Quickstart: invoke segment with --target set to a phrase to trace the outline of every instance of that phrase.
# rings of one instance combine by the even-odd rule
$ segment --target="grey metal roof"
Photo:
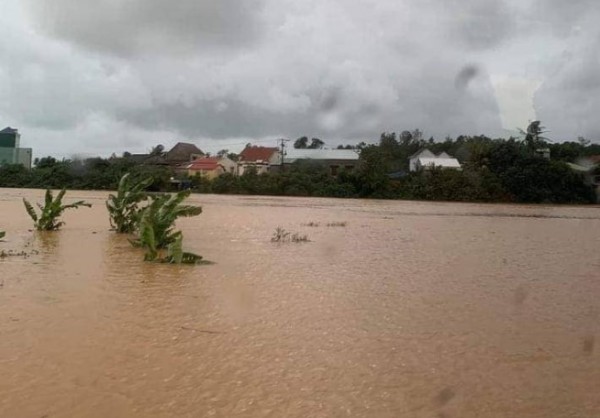
[[[290,163],[295,161],[308,159],[309,160],[339,160],[356,161],[360,158],[358,152],[351,150],[325,149],[291,149],[287,150],[284,159],[284,163]]]

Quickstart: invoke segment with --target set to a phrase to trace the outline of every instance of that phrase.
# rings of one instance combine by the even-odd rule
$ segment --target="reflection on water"
[[[0,249],[40,251],[26,259],[10,257],[0,261],[0,417],[137,416],[141,417],[256,416],[291,417],[367,416],[386,417],[525,417],[600,416],[597,386],[600,376],[596,337],[600,333],[598,317],[600,221],[597,208],[446,204],[318,199],[194,196],[194,203],[204,205],[204,214],[178,223],[185,233],[184,246],[217,264],[197,267],[143,263],[141,251],[132,248],[125,237],[110,233],[101,193],[73,192],[67,198],[94,201],[93,209],[65,213],[66,228],[56,233],[31,233],[31,223],[22,207],[21,198],[41,199],[43,191],[0,190],[0,212],[6,221],[7,238]],[[310,236],[311,243],[275,245],[269,239],[277,226]],[[345,227],[329,228],[326,224],[346,222]]]

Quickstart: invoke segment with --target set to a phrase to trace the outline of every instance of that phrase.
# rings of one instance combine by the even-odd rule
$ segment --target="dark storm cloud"
[[[468,87],[469,83],[479,74],[479,69],[477,65],[469,64],[466,65],[460,70],[455,79],[455,85],[458,89],[462,90]]]
[[[30,10],[35,17],[39,28],[50,35],[89,48],[124,56],[137,53],[153,52],[162,54],[181,53],[213,47],[236,47],[249,44],[259,35],[258,15],[263,0],[89,0],[26,0]]]

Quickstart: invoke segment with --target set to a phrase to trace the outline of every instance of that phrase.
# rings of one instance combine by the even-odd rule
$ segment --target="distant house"
[[[175,168],[204,156],[203,152],[193,144],[179,142],[168,151],[160,153],[142,154],[129,154],[124,157],[128,160],[137,164],[172,167]]]
[[[176,166],[185,163],[190,162],[196,159],[203,157],[205,154],[198,148],[194,144],[186,143],[179,142],[165,154],[165,159],[169,166]]]
[[[0,131],[0,166],[6,164],[22,164],[25,168],[30,169],[32,164],[32,148],[20,148],[20,134],[17,129],[8,127]]]
[[[359,153],[353,150],[335,149],[289,149],[284,156],[284,165],[290,165],[300,161],[307,161],[316,162],[322,164],[328,168],[330,174],[336,176],[341,169],[350,171],[355,169],[359,162]]]
[[[437,167],[440,168],[457,169],[461,170],[461,166],[458,160],[443,152],[437,155],[427,149],[423,149],[409,157],[409,171],[414,172],[421,170],[425,170]]]
[[[189,177],[200,176],[211,180],[225,173],[235,174],[236,168],[236,163],[225,156],[221,157],[204,157],[198,158],[188,164],[183,165],[180,171],[184,171]]]
[[[256,170],[257,174],[265,173],[271,171],[272,167],[281,165],[281,155],[279,149],[275,147],[267,147],[247,145],[245,149],[240,153],[238,163],[238,174],[243,175],[247,170],[252,169]]]

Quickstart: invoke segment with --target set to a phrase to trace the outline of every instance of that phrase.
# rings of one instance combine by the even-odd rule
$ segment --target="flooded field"
[[[31,256],[0,259],[0,417],[366,417],[600,417],[600,208],[592,207],[519,206],[194,195],[190,201],[204,207],[204,214],[177,223],[184,232],[184,246],[216,263],[208,266],[182,267],[144,263],[142,254],[127,243],[127,237],[111,234],[104,202],[107,193],[69,191],[65,200],[86,199],[95,206],[66,212],[64,230],[48,234],[34,234],[20,198],[41,200],[44,192],[0,189],[0,229],[8,231],[0,250],[25,250]],[[309,243],[274,244],[269,239],[277,226],[309,236]],[[326,226],[335,221],[346,226]]]

